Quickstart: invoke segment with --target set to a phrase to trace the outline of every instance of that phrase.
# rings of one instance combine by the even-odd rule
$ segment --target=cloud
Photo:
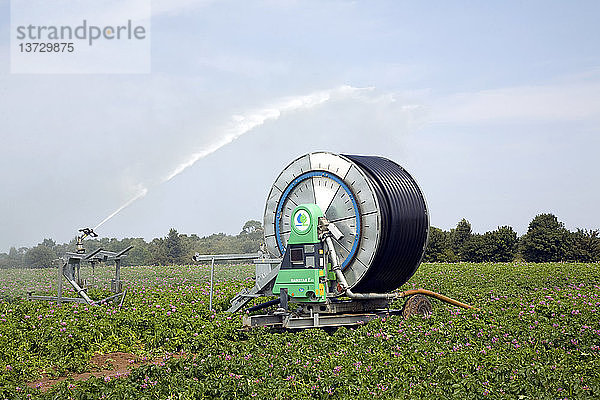
[[[536,122],[598,120],[600,116],[600,82],[582,82],[576,83],[539,86],[523,86],[454,94],[437,100],[431,105],[430,116],[430,123],[454,123],[461,124],[516,121],[523,122]]]

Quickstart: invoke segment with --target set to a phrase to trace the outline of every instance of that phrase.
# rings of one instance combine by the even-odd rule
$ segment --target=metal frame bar
[[[95,302],[96,304],[103,303],[104,303],[115,298],[122,295],[121,300],[119,305],[121,306],[124,298],[127,292],[127,290],[124,291],[110,296],[109,296],[103,299],[99,300]]]
[[[315,313],[310,316],[298,316],[288,313],[284,314],[254,315],[244,315],[243,320],[243,325],[245,328],[264,327],[290,329],[301,329],[331,327],[355,326],[363,324],[377,318],[387,317],[391,315],[402,315],[402,310],[390,309],[392,310],[380,310],[367,313],[335,314],[331,315]]]
[[[78,298],[65,297],[51,296],[31,295],[33,294],[29,293],[27,295],[27,300],[35,300],[54,301],[58,303],[60,298],[61,303],[62,302],[77,302],[79,303],[88,304],[86,300],[80,297]]]
[[[264,255],[260,251],[255,253],[247,253],[227,254],[201,255],[197,253],[192,257],[194,261],[198,262],[199,261],[209,261],[213,260],[222,261],[250,260],[261,258]]]
[[[100,248],[89,254],[75,253],[67,252],[63,258],[57,260],[57,296],[47,296],[33,295],[31,292],[27,293],[27,300],[35,300],[56,301],[59,306],[64,302],[77,302],[92,305],[97,305],[117,298],[121,296],[119,306],[122,306],[127,290],[123,291],[121,283],[121,277],[120,273],[122,257],[125,257],[127,252],[131,250],[134,246],[130,246],[117,253],[104,250]],[[95,279],[95,263],[102,261],[114,261],[115,265],[115,279],[112,280],[111,288],[115,294],[97,301],[92,300],[86,293],[86,289],[81,286],[80,271],[82,261],[88,261],[91,265]],[[65,279],[75,290],[79,297],[75,298],[67,297],[63,297],[63,279]]]
[[[213,294],[214,286],[214,264],[215,258],[213,257],[211,262],[210,281],[209,301],[209,311],[212,311]]]
[[[231,261],[254,260],[259,259],[263,257],[263,252],[258,252],[254,253],[245,253],[227,254],[201,255],[197,252],[192,258],[195,262],[206,261],[211,261],[210,279],[209,300],[209,310],[212,311],[214,288],[214,267],[215,261]]]

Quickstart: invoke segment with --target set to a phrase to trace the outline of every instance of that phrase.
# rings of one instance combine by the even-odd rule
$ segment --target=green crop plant
[[[19,298],[26,290],[49,291],[55,270],[0,271],[0,399],[83,399],[312,398],[346,398],[569,399],[600,398],[600,269],[598,264],[456,263],[423,264],[403,289],[425,287],[480,307],[481,311],[462,310],[433,299],[434,315],[427,319],[416,317],[406,320],[396,316],[374,321],[354,329],[341,328],[333,332],[316,329],[297,332],[275,332],[265,329],[241,331],[240,314],[225,314],[229,300],[244,286],[252,286],[253,266],[218,266],[214,312],[208,309],[208,266],[128,267],[123,273],[128,294],[122,309],[112,305],[92,307],[79,304],[56,305],[44,302],[28,302]],[[95,377],[79,381],[68,379],[43,392],[27,385],[43,376],[61,376],[92,370],[89,360],[95,353],[128,352],[148,360],[160,360],[133,368],[130,373],[120,377]]]

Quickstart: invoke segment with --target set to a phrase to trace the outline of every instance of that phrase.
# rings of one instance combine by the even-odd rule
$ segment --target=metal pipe
[[[126,253],[130,251],[135,246],[131,245],[121,251],[115,255],[115,258],[117,258],[121,257]]]
[[[213,256],[211,264],[210,280],[210,284],[209,303],[209,310],[212,311],[213,294],[214,276],[214,263],[215,259]]]
[[[75,290],[79,296],[80,295],[83,299],[84,298],[86,302],[90,305],[94,305],[95,303],[87,294],[84,289],[79,286],[73,279],[71,276],[64,275],[67,280]]]
[[[96,250],[89,254],[84,258],[85,260],[89,259],[93,257],[100,252],[104,250],[101,247],[97,249]]]
[[[329,250],[329,254],[332,262],[332,268],[341,287],[344,294],[350,298],[355,299],[392,299],[396,297],[394,294],[390,293],[389,294],[383,293],[353,293],[349,288],[346,280],[340,267],[338,258],[331,237],[327,236],[325,240]]]
[[[121,292],[110,296],[103,299],[97,301],[96,303],[99,304],[108,302],[108,301],[113,299],[119,296],[122,296],[122,298],[124,297],[124,293],[126,293],[126,290],[125,292]]]
[[[347,282],[339,265],[339,261],[330,236],[327,236],[325,240],[329,250],[330,258],[332,262],[332,268],[341,287],[344,295],[352,299],[389,299],[402,298],[416,294],[420,294],[435,298],[450,304],[467,309],[473,309],[479,311],[480,309],[453,299],[438,293],[425,289],[413,289],[401,292],[391,293],[353,293],[348,287]]]
[[[57,284],[58,288],[57,289],[58,293],[57,298],[57,303],[59,306],[62,302],[62,296],[63,280],[64,270],[65,264],[62,259],[58,259],[58,275]]]
[[[122,285],[120,277],[120,272],[121,262],[120,258],[116,258],[115,261],[115,293],[118,293],[122,291]]]

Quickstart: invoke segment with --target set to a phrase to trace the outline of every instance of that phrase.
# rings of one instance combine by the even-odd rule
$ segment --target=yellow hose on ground
[[[420,294],[435,298],[453,305],[467,309],[473,309],[480,312],[480,309],[464,303],[458,301],[450,298],[441,294],[425,289],[412,289],[407,291],[399,292],[396,295],[399,297],[405,297],[417,294]]]

